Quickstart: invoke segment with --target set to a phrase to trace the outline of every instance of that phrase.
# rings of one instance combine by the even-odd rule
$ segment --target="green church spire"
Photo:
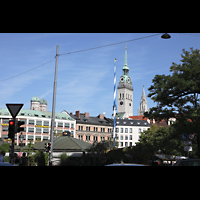
[[[129,68],[127,64],[127,43],[125,46],[125,58],[124,62],[123,71],[124,75],[130,76],[129,75]]]

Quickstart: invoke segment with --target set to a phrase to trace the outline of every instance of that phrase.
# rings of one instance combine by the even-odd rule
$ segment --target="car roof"
[[[116,164],[111,164],[105,166],[147,166],[142,164],[126,163],[114,163]]]
[[[11,164],[12,163],[6,162],[0,162],[0,166],[15,166]]]

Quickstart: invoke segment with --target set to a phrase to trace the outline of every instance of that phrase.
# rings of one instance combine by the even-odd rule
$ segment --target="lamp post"
[[[170,39],[172,37],[167,33],[164,34],[160,37],[163,39]]]
[[[21,153],[22,143],[24,139],[21,131],[21,135],[19,136],[20,144],[21,142],[20,147],[20,151]]]
[[[53,149],[53,144],[54,134],[54,130],[55,114],[55,109],[56,99],[56,95],[57,79],[57,72],[58,58],[59,54],[58,53],[59,47],[57,44],[56,57],[55,72],[54,81],[53,96],[52,112],[51,124],[50,137],[50,144],[49,159],[49,166],[52,166]]]

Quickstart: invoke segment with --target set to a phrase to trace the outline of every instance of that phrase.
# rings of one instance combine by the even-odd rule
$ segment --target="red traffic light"
[[[14,125],[14,123],[15,122],[11,121],[10,120],[9,125]]]

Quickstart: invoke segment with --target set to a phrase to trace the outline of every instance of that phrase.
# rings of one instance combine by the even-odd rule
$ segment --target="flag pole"
[[[113,128],[113,134],[114,146],[115,148],[115,136],[116,138],[115,133],[116,119],[116,112],[117,108],[116,103],[116,59],[115,57],[114,64],[114,95],[113,110],[114,117]]]

